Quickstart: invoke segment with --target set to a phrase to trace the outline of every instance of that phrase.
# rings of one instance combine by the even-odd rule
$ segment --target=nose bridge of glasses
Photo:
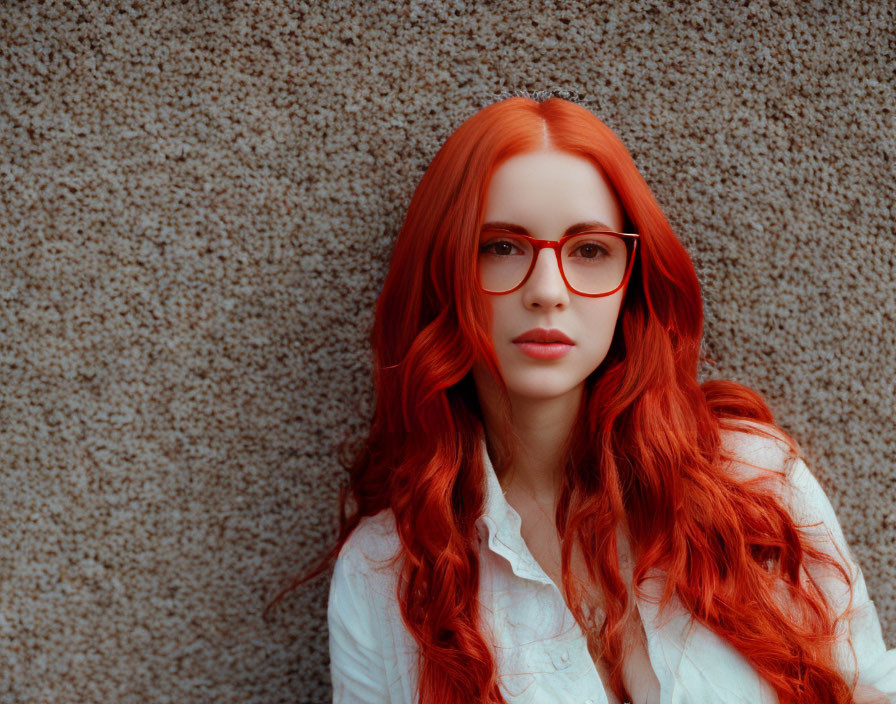
[[[535,262],[533,263],[529,278],[532,278],[537,275],[543,276],[544,274],[538,270],[544,266],[551,267],[553,261],[553,276],[562,284],[563,277],[561,271],[561,247],[544,246],[535,253]],[[542,262],[546,257],[548,261],[547,265]]]

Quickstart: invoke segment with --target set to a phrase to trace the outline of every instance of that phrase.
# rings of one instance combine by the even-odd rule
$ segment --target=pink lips
[[[573,341],[560,330],[554,329],[537,328],[524,333],[514,338],[513,342],[519,347],[522,352],[536,359],[548,360],[559,359],[568,353],[574,345]]]

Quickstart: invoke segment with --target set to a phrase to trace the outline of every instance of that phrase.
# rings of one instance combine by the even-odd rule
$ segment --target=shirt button
[[[568,649],[564,649],[562,650],[551,653],[551,660],[556,670],[562,670],[568,668],[570,665],[570,658]]]
[[[594,701],[591,699],[589,699],[585,701],[584,704],[594,704]]]

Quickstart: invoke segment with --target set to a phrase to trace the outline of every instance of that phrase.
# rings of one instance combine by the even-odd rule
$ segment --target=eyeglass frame
[[[611,295],[626,285],[630,277],[637,250],[640,233],[624,233],[607,230],[592,230],[563,236],[560,240],[541,240],[526,234],[511,233],[511,237],[525,239],[535,248],[529,268],[519,284],[510,290],[502,292],[495,292],[486,290],[479,279],[477,262],[477,282],[483,292],[492,295],[506,295],[512,293],[522,287],[527,281],[535,267],[542,249],[549,248],[554,251],[557,261],[558,269],[567,289],[578,295],[588,297],[602,297]],[[617,287],[606,293],[590,294],[581,292],[572,287],[566,278],[562,263],[561,254],[562,247],[569,239],[590,234],[608,234],[631,239],[632,247],[629,253],[625,273],[622,281]]]

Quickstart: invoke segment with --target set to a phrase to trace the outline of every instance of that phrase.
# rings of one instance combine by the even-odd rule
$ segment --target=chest
[[[649,657],[645,632],[637,608],[632,608],[626,623],[626,634],[624,642],[625,658],[623,665],[623,679],[629,692],[636,702],[658,702],[659,685]],[[568,610],[570,606],[563,586],[561,553],[562,547],[559,535],[552,521],[541,512],[524,511],[521,514],[521,534],[532,556],[558,589]],[[589,579],[585,560],[580,550],[574,546],[571,557],[571,578],[580,591],[584,612],[593,614],[595,624],[600,624],[603,619],[603,596],[601,588]],[[609,704],[615,704],[619,701],[612,692],[608,665],[599,652],[589,646],[588,653],[602,682]],[[630,583],[631,561],[627,544],[621,537],[617,542],[623,578]],[[629,589],[630,600],[635,599]]]

